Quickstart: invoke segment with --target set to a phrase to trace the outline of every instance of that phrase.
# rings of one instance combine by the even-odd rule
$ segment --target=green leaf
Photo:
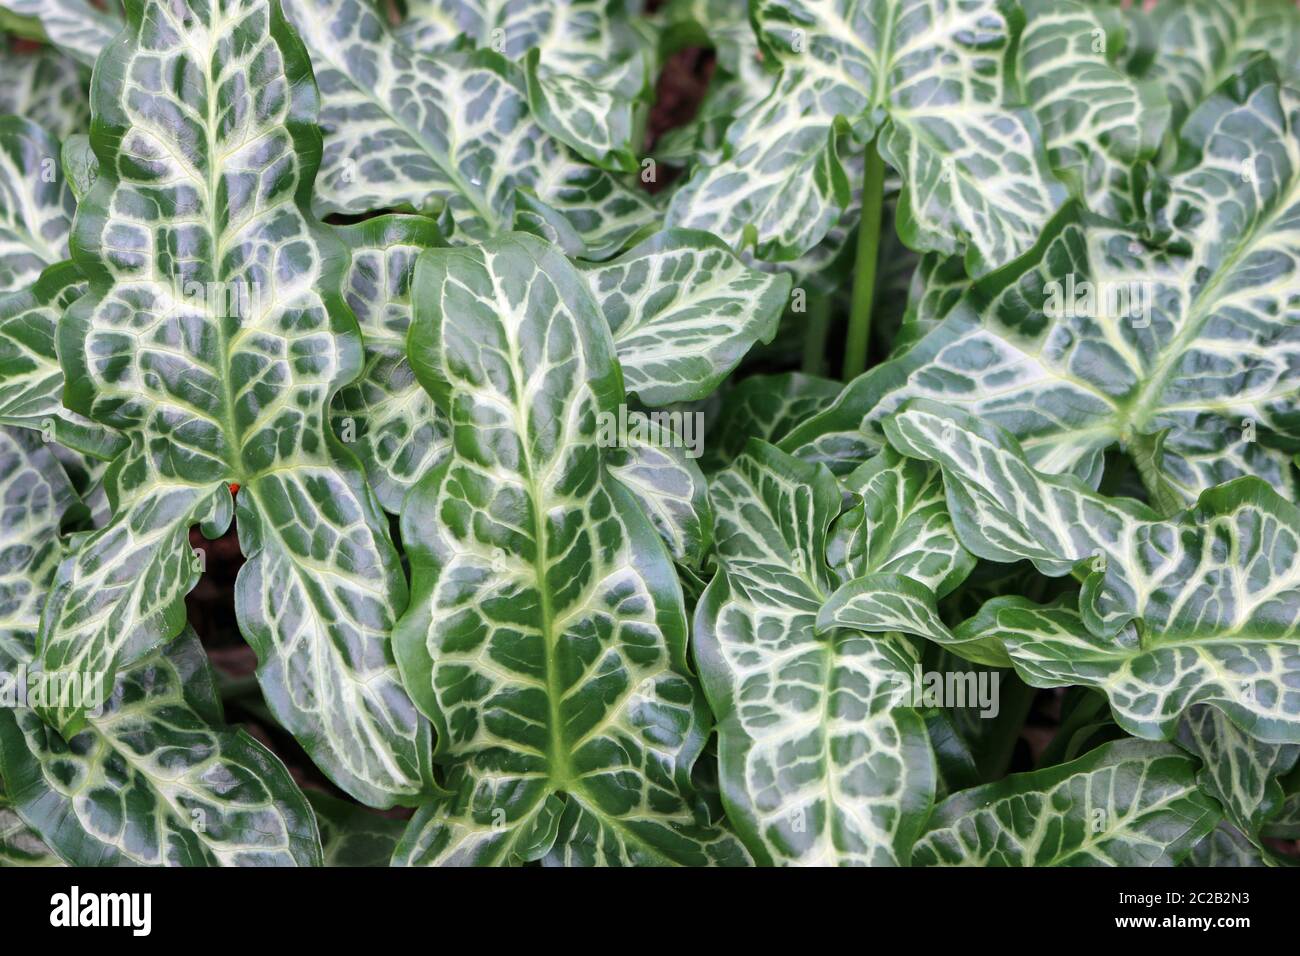
[[[1218,826],[1192,848],[1191,852],[1180,865],[1188,867],[1260,867],[1270,865],[1266,856],[1232,825],[1221,821]]]
[[[9,794],[20,815],[61,857],[78,866],[126,865],[227,866],[254,865],[320,865],[320,842],[311,809],[281,762],[244,732],[221,728],[221,706],[199,638],[188,630],[163,651],[121,671],[101,715],[92,717],[86,729],[66,740],[28,709],[0,710],[0,760]]]
[[[686,624],[681,591],[667,553],[639,504],[605,469],[598,445],[598,416],[615,414],[624,394],[610,330],[580,273],[561,255],[531,236],[514,234],[469,249],[427,250],[418,261],[409,354],[417,375],[452,422],[452,453],[412,490],[401,519],[412,570],[413,596],[393,638],[405,684],[438,731],[437,760],[445,767],[447,795],[421,807],[394,857],[404,863],[504,863],[543,859],[635,863],[739,862],[746,858],[734,839],[709,828],[693,812],[689,773],[708,733],[708,710],[686,664]]]
[[[81,672],[74,687],[92,712],[87,729],[65,740],[27,707],[0,707],[0,770],[6,781],[0,827],[30,851],[37,836],[65,861],[82,866],[121,863],[208,865],[216,863],[313,864],[319,862],[319,840],[306,802],[282,764],[247,735],[221,728],[221,708],[206,657],[195,635],[189,629],[162,654],[153,655],[120,673],[115,686],[105,686],[102,672]],[[0,583],[0,669],[8,679],[7,697],[18,685],[32,692],[53,693],[50,681],[35,681],[34,640],[45,589],[62,553],[59,525],[77,497],[50,449],[29,432],[0,428]],[[32,829],[32,835],[10,830],[12,810]]]
[[[324,103],[320,121],[327,144],[313,199],[318,213],[357,214],[379,209],[447,210],[459,236],[476,241],[509,228],[522,203],[539,204],[575,234],[588,258],[607,258],[658,216],[648,196],[580,160],[563,144],[545,133],[529,111],[523,69],[491,50],[430,55],[410,51],[394,41],[388,28],[364,0],[287,0],[285,10],[309,49]]]
[[[878,442],[881,423],[907,398],[921,396],[955,404],[1016,434],[1040,470],[1076,473],[1095,486],[1104,450],[1117,443],[1134,454],[1153,453],[1154,436],[1167,432],[1149,471],[1147,486],[1189,505],[1203,489],[1243,475],[1257,475],[1293,497],[1296,489],[1290,458],[1300,433],[1300,323],[1289,279],[1299,267],[1293,250],[1300,195],[1300,101],[1278,85],[1266,61],[1256,61],[1207,100],[1182,127],[1183,151],[1159,217],[1170,240],[1154,248],[1137,235],[1067,207],[1043,234],[1035,251],[978,283],[932,332],[901,355],[854,380],[833,407],[786,439],[787,451],[851,438]]]
[[[986,272],[1025,252],[1066,193],[1050,175],[1036,119],[1026,110],[1006,105],[1014,96],[1008,58],[1020,25],[994,0],[978,0],[958,8],[928,0],[870,0],[845,6],[830,0],[763,0],[751,10],[761,45],[783,68],[767,98],[728,129],[726,157],[719,165],[699,170],[674,198],[668,224],[711,230],[732,244],[754,241],[758,257],[779,260],[795,258],[817,245],[849,203],[850,186],[844,170],[850,126],[863,143],[878,133],[881,156],[904,177],[897,228],[910,247],[954,254],[963,252],[972,275]]]
[[[4,505],[0,514],[0,670],[13,670],[9,665],[29,654],[48,584],[63,553],[58,533],[63,518],[78,498],[50,448],[31,432],[0,426],[0,499]]]
[[[3,0],[0,9],[31,22],[39,33],[57,48],[87,67],[93,67],[99,54],[123,27],[116,0],[110,0],[105,9],[87,0]]]
[[[416,380],[406,357],[406,337],[412,313],[411,288],[416,258],[421,250],[444,244],[434,221],[416,216],[383,216],[338,231],[351,250],[351,266],[344,280],[344,297],[360,324],[366,360],[360,378],[340,390],[331,409],[334,432],[353,445],[366,470],[367,477],[384,509],[397,514],[409,489],[448,452],[450,435],[448,423]]]
[[[653,407],[704,398],[716,388],[756,342],[771,342],[788,298],[790,277],[769,274],[747,267],[722,241],[706,233],[684,230],[673,230],[657,234],[611,262],[586,267],[585,275],[611,327],[627,391]]]
[[[760,863],[805,864],[905,864],[933,800],[936,773],[924,722],[913,708],[896,706],[897,691],[909,687],[920,658],[911,644],[895,636],[871,636],[840,629],[818,635],[815,628],[817,612],[837,583],[825,560],[826,538],[842,496],[828,470],[787,457],[761,441],[752,441],[742,455],[712,480],[710,490],[715,516],[715,549],[719,570],[698,605],[695,620],[696,657],[718,725],[722,794],[729,817]]]
[[[119,437],[63,406],[64,375],[56,352],[56,326],[61,313],[85,291],[84,281],[75,266],[66,262],[49,267],[28,288],[0,294],[0,423],[40,430],[43,436],[100,458],[111,458],[124,447]]]
[[[24,822],[5,797],[2,786],[0,786],[0,867],[30,867],[63,866],[63,862],[49,849],[35,832]]]
[[[1203,493],[1195,507],[1164,521],[1135,501],[1102,497],[1071,478],[1034,473],[1013,440],[1001,431],[926,402],[912,403],[885,426],[893,445],[908,455],[938,461],[944,471],[949,510],[963,546],[982,557],[1005,562],[1029,557],[1042,572],[1061,576],[1089,557],[1079,612],[1067,602],[1042,608],[1020,598],[1002,598],[981,630],[985,642],[1001,642],[1024,680],[1039,688],[1082,684],[1107,693],[1120,726],[1141,737],[1170,738],[1181,715],[1194,703],[1213,703],[1250,736],[1267,743],[1300,743],[1300,697],[1294,687],[1300,667],[1300,510],[1255,478],[1243,478]]]
[[[0,292],[22,289],[32,283],[44,268],[68,258],[68,239],[74,208],[73,196],[59,168],[59,146],[50,135],[30,121],[16,116],[0,117]]]
[[[1300,11],[1287,0],[1186,0],[1180,3],[1156,4],[1151,12],[1157,39],[1153,62],[1145,74],[1161,85],[1171,105],[1176,127],[1226,79],[1259,53],[1268,53],[1289,82],[1300,77]]]
[[[975,559],[959,542],[946,505],[941,471],[937,466],[900,455],[889,447],[844,479],[844,487],[861,498],[861,504],[838,517],[826,549],[828,563],[842,581],[880,573],[904,575],[943,597],[960,584],[974,567]]]
[[[1300,757],[1300,746],[1267,744],[1251,739],[1213,706],[1197,705],[1188,710],[1179,725],[1176,740],[1185,750],[1201,759],[1203,768],[1198,778],[1199,787],[1224,808],[1227,819],[1239,830],[1258,844],[1262,828],[1283,808],[1284,795],[1277,778],[1289,772]]]
[[[87,134],[75,133],[64,139],[61,151],[61,162],[70,187],[77,202],[81,202],[91,190],[98,175],[98,162]]]
[[[802,421],[814,415],[832,402],[841,389],[840,383],[819,377],[793,372],[784,374],[749,376],[722,394],[720,411],[710,426],[705,452],[701,460],[705,471],[711,473],[724,467],[743,451],[750,438],[757,438],[775,444]]]
[[[1022,447],[1006,431],[958,411],[924,399],[912,399],[883,427],[892,446],[908,457],[937,463],[943,471],[948,510],[962,545],[980,558],[1007,563],[1027,558],[1043,573],[1053,577],[1069,574],[1079,561],[1092,557],[1100,568],[1108,562],[1129,562],[1137,552],[1137,536],[1142,529],[1159,518],[1153,510],[1135,500],[1102,496],[1071,475],[1047,475],[1032,468]]]
[[[201,573],[187,542],[191,524],[215,538],[231,523],[230,485],[238,485],[239,540],[248,560],[239,573],[236,608],[241,628],[260,655],[259,677],[272,712],[341,788],[369,803],[416,802],[428,789],[429,728],[402,689],[387,635],[406,600],[405,582],[386,522],[355,461],[329,430],[326,413],[335,391],[362,371],[362,350],[356,322],[339,294],[347,250],[306,209],[320,152],[316,93],[305,51],[271,0],[245,0],[219,9],[128,8],[130,24],[103,56],[95,75],[97,181],[78,211],[72,252],[90,287],[59,322],[59,354],[67,382],[64,399],[72,410],[122,432],[131,443],[105,476],[114,518],[86,539],[61,568],[42,619],[40,651],[47,672],[116,672],[172,638],[185,623],[183,597]],[[58,707],[47,714],[65,733],[77,730],[82,716],[77,707]],[[171,78],[184,77],[184,96]]]
[[[74,61],[52,50],[45,49],[32,53],[17,53],[0,49],[0,72],[6,79],[0,90],[0,115],[11,114],[22,117],[45,129],[58,141],[88,128],[90,114],[84,70]]]
[[[691,568],[700,568],[710,548],[712,525],[706,481],[682,436],[648,416],[643,428],[632,430],[622,442],[607,447],[602,456],[606,470],[633,495],[663,541],[674,561]]]
[[[1051,166],[1096,213],[1121,222],[1140,220],[1146,176],[1142,165],[1154,158],[1169,119],[1169,107],[1157,83],[1133,79],[1116,60],[1124,48],[1123,36],[1112,36],[1104,8],[1072,0],[1021,0],[1026,24],[1017,49],[1016,74],[1027,101],[1040,121]]]
[[[616,87],[610,77],[627,73],[626,65],[644,52],[645,42],[632,23],[639,4],[625,0],[516,0],[505,4],[490,0],[410,0],[397,35],[402,42],[421,53],[452,50],[467,40],[476,46],[493,49],[512,60],[521,60],[536,49],[548,71]],[[633,77],[627,95],[636,95],[645,78]]]
[[[314,790],[307,790],[306,796],[314,812],[319,827],[324,854],[323,865],[329,867],[385,867],[389,865],[396,845],[405,827],[404,821],[380,815],[365,808]]]
[[[535,48],[527,55],[524,67],[528,105],[539,126],[557,139],[569,145],[583,158],[599,167],[620,172],[637,172],[640,168],[633,140],[635,124],[634,105],[630,99],[587,80],[549,70],[540,63],[540,51]]]
[[[1176,863],[1213,829],[1222,814],[1214,803],[1195,788],[1195,762],[1172,746],[1127,740],[1108,744],[1071,763],[1029,773],[1015,774],[996,782],[953,795],[935,808],[928,832],[917,842],[912,861],[918,865],[1032,866],[1166,866]]]

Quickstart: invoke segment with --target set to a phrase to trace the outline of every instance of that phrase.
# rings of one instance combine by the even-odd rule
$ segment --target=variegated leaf
[[[73,196],[59,166],[59,145],[45,130],[20,117],[0,117],[0,292],[22,289],[32,283],[43,269],[68,258],[68,240],[74,208]]]
[[[44,49],[34,53],[9,52],[0,48],[0,73],[5,79],[0,91],[0,115],[13,114],[29,120],[59,140],[88,128],[90,115],[85,70],[74,61],[52,50]]]
[[[709,424],[702,464],[707,473],[719,470],[741,453],[751,437],[777,444],[800,422],[814,415],[830,404],[839,393],[841,384],[826,379],[794,372],[775,375],[759,375],[747,377],[723,393],[717,417]]]
[[[898,705],[897,695],[909,687],[919,658],[911,644],[895,635],[873,636],[840,629],[817,634],[817,612],[837,582],[825,559],[826,537],[840,506],[841,492],[827,470],[786,456],[760,441],[752,441],[742,455],[712,480],[710,490],[715,516],[715,547],[719,571],[700,600],[695,619],[696,657],[717,720],[723,802],[738,831],[759,862],[789,864],[906,864],[934,797],[935,770],[923,719],[912,708]]]
[[[1269,865],[1264,852],[1255,846],[1231,824],[1223,821],[1208,835],[1197,843],[1181,865],[1187,867],[1261,867]]]
[[[398,40],[422,54],[460,49],[466,44],[495,51],[514,61],[532,60],[527,67],[530,105],[540,125],[592,162],[607,168],[637,169],[633,149],[633,100],[647,87],[648,42],[633,25],[630,15],[637,4],[618,0],[413,0],[397,32]]]
[[[599,167],[619,172],[634,173],[640,170],[634,139],[637,129],[635,104],[624,95],[582,78],[550,70],[540,62],[540,51],[533,49],[526,58],[524,67],[528,106],[538,125],[552,136],[569,146],[583,158]]]
[[[915,846],[914,863],[921,865],[1028,866],[1167,866],[1178,862],[1215,827],[1221,815],[1217,806],[1195,788],[1196,762],[1170,745],[1128,740],[1107,744],[1070,763],[1030,773],[1014,774],[1005,779],[953,795],[935,808],[928,831]]]
[[[311,789],[306,795],[317,820],[323,851],[323,865],[327,867],[389,867],[395,847],[405,828],[404,821],[380,815],[357,805]]]
[[[1172,107],[1177,126],[1230,75],[1259,53],[1268,53],[1289,82],[1300,78],[1300,12],[1291,0],[1184,0],[1178,3],[1157,3],[1151,11],[1156,39],[1154,57],[1146,75],[1161,85]]]
[[[344,298],[359,321],[366,359],[360,378],[340,390],[332,406],[334,433],[353,447],[365,467],[369,482],[386,511],[398,513],[408,490],[447,453],[450,439],[449,425],[416,380],[406,357],[406,338],[412,313],[411,288],[416,258],[421,250],[444,244],[434,221],[416,216],[383,216],[339,230],[351,253],[351,264],[344,281]]]
[[[704,398],[716,388],[756,342],[770,342],[789,295],[790,277],[770,274],[747,267],[723,242],[707,233],[684,230],[661,232],[611,262],[587,267],[584,273],[611,327],[627,391],[653,407]]]
[[[1005,105],[1014,98],[1007,59],[1017,30],[996,0],[982,0],[958,5],[930,0],[762,0],[752,10],[761,45],[783,68],[768,97],[729,128],[725,160],[698,172],[673,200],[668,223],[712,231],[734,244],[754,242],[760,258],[793,259],[811,249],[836,222],[850,198],[844,167],[850,123],[863,141],[878,133],[880,154],[904,177],[898,230],[912,248],[964,254],[971,273],[984,273],[1025,252],[1066,193],[1050,174],[1037,122],[1029,111]]]
[[[1292,290],[1298,265],[1295,249],[1300,210],[1300,98],[1278,86],[1267,63],[1258,60],[1211,96],[1182,127],[1183,155],[1160,216],[1170,241],[1159,248],[1126,231],[1072,209],[1062,211],[1030,255],[979,282],[934,330],[897,358],[873,369],[850,385],[832,408],[788,437],[788,450],[853,439],[878,442],[880,425],[909,397],[924,396],[955,404],[1016,434],[1040,470],[1075,473],[1096,485],[1104,449],[1118,443],[1137,460],[1153,499],[1165,513],[1191,503],[1202,490],[1241,475],[1256,475],[1294,496],[1290,447],[1300,436],[1300,306]]]
[[[117,0],[110,0],[103,6],[87,0],[3,0],[0,4],[1,9],[29,23],[35,32],[31,36],[45,38],[57,48],[88,67],[93,67],[99,54],[122,28],[123,24]]]
[[[15,680],[30,696],[70,692],[92,711],[87,728],[65,740],[26,706],[0,708],[0,766],[6,788],[3,800],[61,859],[83,866],[123,863],[189,865],[235,864],[308,865],[320,862],[319,838],[306,802],[282,764],[247,735],[221,727],[221,708],[206,657],[193,631],[187,632],[163,654],[154,654],[120,673],[114,687],[100,670],[74,673],[75,683],[53,684],[48,677],[35,679],[35,638],[44,592],[62,554],[59,526],[76,495],[50,449],[31,432],[0,429],[0,668],[6,700],[15,694]],[[39,704],[35,697],[18,703]]]
[[[1130,564],[1137,552],[1139,532],[1159,519],[1155,512],[1136,500],[1104,497],[1070,475],[1044,474],[1029,463],[1026,451],[1004,430],[941,404],[915,398],[883,426],[892,447],[909,457],[937,463],[943,472],[948,510],[963,546],[981,558],[1008,563],[1028,558],[1044,575],[1068,575],[1081,560],[1096,559],[1100,568],[1108,562]]]
[[[1206,705],[1197,705],[1188,710],[1179,725],[1176,740],[1183,748],[1201,760],[1203,767],[1198,777],[1199,787],[1223,807],[1228,820],[1239,830],[1259,844],[1262,828],[1283,809],[1284,795],[1277,778],[1289,772],[1300,757],[1300,746],[1264,744],[1245,734],[1216,708]]]
[[[1180,716],[1194,703],[1214,703],[1236,724],[1261,742],[1300,743],[1300,510],[1255,478],[1239,479],[1203,493],[1195,507],[1164,521],[1135,501],[1102,497],[1069,477],[1043,475],[1031,469],[1013,439],[995,428],[924,402],[912,404],[885,426],[893,445],[908,455],[938,461],[944,470],[949,509],[962,544],[980,556],[1004,562],[1029,557],[1045,574],[1065,574],[1086,558],[1080,613],[1068,604],[1040,608],[1015,598],[998,608],[983,637],[1002,643],[1023,678],[1035,686],[1091,685],[1107,693],[1119,723],[1132,733],[1150,738],[1171,737]]]
[[[861,498],[861,504],[838,517],[827,546],[827,561],[840,579],[847,581],[867,575],[884,573],[904,575],[943,597],[961,583],[974,567],[975,559],[959,542],[946,505],[941,471],[937,466],[904,456],[889,447],[843,480],[845,488]]]
[[[62,405],[64,378],[55,347],[57,322],[64,309],[84,293],[84,282],[75,266],[66,262],[52,266],[27,288],[0,294],[0,423],[39,430],[47,440],[53,440],[99,458],[111,458],[124,446],[118,437]]]
[[[589,258],[607,258],[658,216],[648,196],[578,159],[568,147],[546,134],[529,113],[523,69],[490,49],[432,56],[403,48],[365,0],[286,0],[285,10],[308,47],[323,100],[320,122],[326,141],[321,175],[315,186],[314,203],[319,213],[362,213],[378,209],[407,208],[449,212],[458,237],[476,241],[511,227],[517,211],[538,209],[557,218]]]
[[[468,249],[425,251],[416,267],[416,315],[408,349],[418,377],[452,421],[452,453],[410,492],[401,524],[412,567],[413,597],[394,637],[405,685],[436,726],[448,794],[424,806],[411,824],[394,858],[405,863],[509,863],[548,857],[602,863],[736,862],[746,857],[736,842],[697,817],[690,795],[690,772],[707,736],[708,709],[686,663],[686,623],[681,592],[668,555],[639,504],[605,469],[598,445],[598,418],[616,413],[624,392],[610,331],[580,273],[562,255],[531,236],[514,234]]]
[[[121,671],[101,713],[91,717],[85,729],[66,740],[29,709],[0,710],[0,762],[10,797],[22,817],[59,856],[76,865],[273,866],[320,865],[319,837],[310,807],[279,760],[245,733],[221,727],[221,708],[206,658],[196,636],[188,630],[164,650]]]
[[[369,803],[416,802],[428,788],[429,729],[402,688],[387,635],[407,593],[387,524],[355,461],[330,432],[326,415],[333,393],[362,370],[362,349],[356,323],[339,294],[347,250],[306,209],[319,156],[317,97],[305,51],[271,0],[250,0],[202,10],[172,0],[128,9],[130,22],[95,71],[97,180],[78,210],[74,251],[90,290],[59,321],[59,354],[69,386],[64,399],[73,410],[123,433],[131,443],[105,477],[114,518],[86,539],[60,569],[42,620],[40,650],[47,672],[115,672],[170,639],[184,625],[183,597],[201,573],[187,541],[191,525],[214,537],[229,525],[237,485],[240,543],[248,557],[237,586],[237,617],[260,657],[259,676],[272,711],[339,786]],[[67,733],[76,730],[83,716],[77,707],[58,707],[47,715]],[[172,76],[185,76],[185,96],[179,95]]]
[[[712,523],[706,481],[695,460],[698,456],[698,445],[689,446],[683,435],[672,429],[671,413],[648,413],[642,425],[608,443],[602,457],[606,468],[636,499],[663,541],[674,561],[691,568],[700,568],[711,545]],[[693,440],[702,441],[703,435],[692,435]]]
[[[1051,167],[1067,181],[1092,211],[1123,223],[1136,222],[1143,214],[1142,200],[1148,174],[1142,166],[1155,157],[1169,119],[1169,109],[1158,83],[1131,78],[1118,62],[1124,38],[1111,35],[1103,7],[1073,0],[1020,0],[1027,21],[1017,49],[1016,74],[1027,101],[1040,121]]]
[[[29,867],[60,866],[65,865],[23,820],[8,802],[0,787],[0,867]]]

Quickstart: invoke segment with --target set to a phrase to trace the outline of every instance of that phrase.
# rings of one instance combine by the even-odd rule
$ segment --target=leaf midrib
[[[1152,375],[1146,379],[1137,396],[1127,408],[1120,424],[1125,442],[1130,441],[1133,434],[1142,433],[1160,411],[1159,399],[1175,370],[1177,363],[1200,337],[1206,325],[1214,314],[1219,288],[1231,277],[1242,260],[1253,253],[1258,242],[1270,235],[1278,219],[1291,210],[1298,200],[1300,177],[1293,168],[1290,187],[1281,194],[1270,212],[1259,219],[1248,235],[1221,264],[1194,300],[1187,320],[1165,349]],[[1189,269],[1194,269],[1196,262],[1188,262]]]

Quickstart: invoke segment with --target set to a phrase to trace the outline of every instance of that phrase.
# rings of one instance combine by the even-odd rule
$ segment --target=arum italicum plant
[[[1300,815],[1300,9],[1286,0],[667,0],[406,0],[0,0],[0,740],[0,864],[149,865],[1275,865],[1295,861]],[[668,115],[671,87],[706,49],[715,66],[693,115]]]

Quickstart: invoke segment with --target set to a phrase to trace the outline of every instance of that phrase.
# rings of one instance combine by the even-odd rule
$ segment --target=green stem
[[[862,212],[855,259],[853,292],[842,375],[845,381],[851,380],[865,371],[867,365],[878,256],[884,179],[884,164],[874,139],[867,150],[863,179]]]
[[[808,300],[807,323],[805,334],[802,367],[804,373],[812,375],[823,375],[825,371],[825,357],[831,310],[829,296],[811,295]]]

